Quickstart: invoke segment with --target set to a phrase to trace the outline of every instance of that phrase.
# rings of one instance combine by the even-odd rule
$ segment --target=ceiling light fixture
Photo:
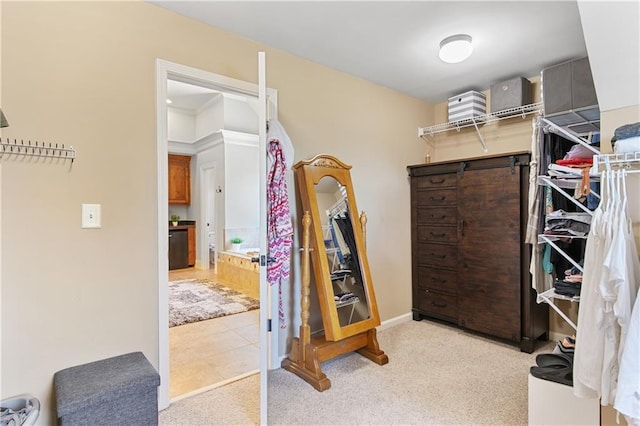
[[[447,63],[458,63],[463,61],[469,57],[473,51],[472,40],[471,36],[464,34],[458,34],[456,35],[450,36],[444,39],[440,43],[440,47],[439,56],[441,60]]]

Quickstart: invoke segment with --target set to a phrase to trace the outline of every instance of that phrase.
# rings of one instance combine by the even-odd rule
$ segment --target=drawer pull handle
[[[448,280],[444,279],[437,279],[433,277],[431,277],[431,281],[434,282],[444,283]]]
[[[442,180],[436,181],[432,178],[430,180],[430,183],[435,184],[440,184],[445,182],[445,178],[440,179]]]
[[[440,303],[432,302],[432,306],[433,305],[440,308],[445,308],[447,306],[446,303]]]
[[[427,289],[424,290],[425,293],[429,293],[430,291]]]
[[[442,219],[443,219],[447,216],[445,215],[443,215],[439,216],[439,217],[432,214],[431,217],[433,219],[437,218]]]
[[[438,258],[443,259],[447,256],[445,255],[440,255],[433,253],[431,253],[431,256]]]
[[[432,201],[441,201],[445,200],[446,197],[443,195],[439,197],[435,197],[431,196],[430,199]]]
[[[436,234],[435,234],[432,232],[430,232],[430,234],[432,237],[436,237],[441,238],[446,236],[446,233]]]

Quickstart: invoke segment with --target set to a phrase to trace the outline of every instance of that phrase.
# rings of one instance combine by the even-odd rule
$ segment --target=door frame
[[[198,172],[200,184],[199,196],[201,201],[199,214],[200,222],[208,220],[209,216],[207,213],[211,213],[210,199],[208,197],[211,186],[208,178],[210,173],[213,173],[214,177],[213,189],[218,184],[216,175],[218,166],[215,161],[207,162],[198,166]],[[214,200],[213,222],[211,221],[208,229],[200,225],[200,230],[197,234],[196,240],[198,246],[196,260],[196,267],[206,268],[210,267],[210,260],[209,237],[208,232],[212,227],[216,235],[215,248],[216,252],[222,250],[222,246],[218,243],[217,239],[219,234],[217,228],[218,216],[215,211],[217,204]]]
[[[156,59],[156,110],[157,132],[156,150],[157,154],[157,194],[158,204],[157,208],[158,266],[158,370],[161,380],[158,392],[158,408],[161,410],[169,406],[169,350],[168,301],[168,172],[167,158],[168,152],[167,93],[167,80],[172,79],[227,92],[258,98],[260,93],[258,85],[161,59]],[[261,290],[261,295],[268,294],[260,299],[260,333],[261,381],[266,380],[267,370],[280,367],[278,352],[279,345],[277,328],[274,332],[268,332],[268,323],[271,318],[278,318],[278,292],[267,287],[265,291]],[[277,118],[277,89],[263,88],[266,92],[271,117]],[[261,382],[261,420],[266,417],[266,386]],[[267,277],[261,267],[261,281]],[[265,115],[261,108],[259,119]],[[266,161],[266,147],[263,152]],[[267,180],[266,175],[260,179]],[[266,211],[261,215],[266,216]],[[266,241],[261,243],[266,245]]]

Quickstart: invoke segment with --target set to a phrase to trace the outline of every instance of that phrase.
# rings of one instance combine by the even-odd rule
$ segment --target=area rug
[[[259,301],[234,290],[211,281],[199,279],[186,280],[169,282],[168,288],[169,310],[169,327],[177,326],[209,319],[240,313],[259,308]]]

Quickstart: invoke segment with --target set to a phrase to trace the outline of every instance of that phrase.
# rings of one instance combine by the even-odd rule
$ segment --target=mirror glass
[[[354,230],[354,226],[360,226],[357,215],[350,211],[346,188],[331,176],[324,176],[315,186],[315,193],[319,209],[325,252],[327,257],[328,271],[340,328],[368,319],[371,317],[358,249]]]

